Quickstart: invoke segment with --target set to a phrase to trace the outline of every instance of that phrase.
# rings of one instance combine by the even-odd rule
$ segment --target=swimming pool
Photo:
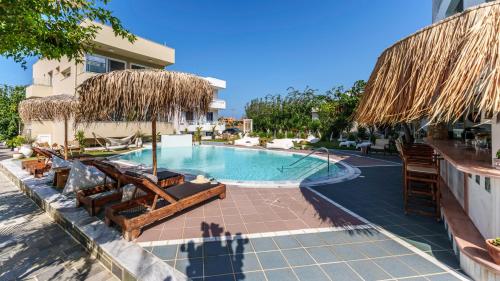
[[[328,163],[325,158],[314,156],[305,158],[293,166],[288,166],[302,158],[305,154],[286,152],[208,145],[168,148],[164,147],[157,151],[158,167],[166,168],[171,170],[194,175],[202,174],[210,178],[214,178],[224,183],[240,185],[281,185],[286,186],[313,185],[328,182],[336,182],[349,179],[356,175],[356,169],[333,160],[330,161],[330,171],[328,172]],[[128,163],[152,165],[152,151],[149,147],[141,150],[121,155],[116,160]]]

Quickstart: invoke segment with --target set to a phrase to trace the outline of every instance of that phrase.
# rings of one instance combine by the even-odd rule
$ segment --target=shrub
[[[347,137],[348,140],[351,141],[355,141],[357,137],[355,133],[349,133]]]
[[[13,148],[21,146],[25,141],[25,138],[22,136],[19,135],[14,137],[9,140],[6,141],[6,145],[10,148],[12,149]]]
[[[496,153],[496,158],[500,159],[500,148]]]
[[[80,151],[83,152],[86,145],[85,142],[85,138],[86,140],[85,134],[83,130],[78,130],[75,134],[74,138],[75,138],[76,142],[77,141],[80,148]]]

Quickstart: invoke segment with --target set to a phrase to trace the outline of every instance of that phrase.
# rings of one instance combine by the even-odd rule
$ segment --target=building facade
[[[120,37],[115,36],[111,27],[100,24],[101,28],[94,41],[94,50],[92,54],[87,54],[82,58],[80,63],[63,58],[59,60],[39,59],[33,66],[33,83],[26,88],[26,98],[37,97],[43,97],[62,94],[76,95],[76,89],[82,82],[91,77],[98,74],[116,70],[131,69],[163,69],[175,63],[175,49],[140,37],[133,43]],[[210,135],[214,129],[220,131],[225,129],[223,124],[217,122],[219,115],[218,111],[226,108],[226,102],[218,97],[219,91],[226,88],[226,82],[217,78],[205,77],[216,90],[216,96],[210,107],[210,111],[204,116],[195,116],[191,113],[179,111],[178,118],[157,123],[158,131],[162,134],[168,134],[184,131],[194,132],[200,126],[205,134]],[[88,126],[73,125],[70,121],[68,136],[72,137],[77,130],[84,130],[86,138],[92,138],[94,133],[99,136],[112,137],[125,137],[140,131],[148,135],[151,131],[150,122],[137,122],[129,123],[118,121],[111,121],[107,122],[97,122]],[[24,132],[36,138],[40,142],[56,143],[62,144],[64,136],[63,121],[48,121],[25,123]]]
[[[481,4],[494,1],[495,0],[433,0],[432,13],[432,19],[433,23],[441,20],[445,18],[461,12],[468,8]]]

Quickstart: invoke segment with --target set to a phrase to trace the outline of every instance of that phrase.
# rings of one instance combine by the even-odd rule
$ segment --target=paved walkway
[[[76,242],[46,214],[41,210],[29,199],[16,188],[4,175],[0,172],[0,281],[17,280],[116,280],[100,263],[90,258],[81,245]]]

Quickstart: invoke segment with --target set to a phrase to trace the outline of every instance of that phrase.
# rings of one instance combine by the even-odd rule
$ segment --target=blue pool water
[[[285,168],[305,155],[292,153],[227,147],[206,145],[201,146],[168,148],[162,148],[158,150],[158,167],[165,168],[195,175],[202,174],[208,177],[213,177],[220,181],[249,181],[253,182],[298,181],[342,176],[346,174],[346,166],[330,162],[330,173],[327,168],[327,161],[316,157],[308,157],[291,167]],[[144,149],[139,151],[122,155],[117,159],[141,164],[152,165],[152,149]]]

